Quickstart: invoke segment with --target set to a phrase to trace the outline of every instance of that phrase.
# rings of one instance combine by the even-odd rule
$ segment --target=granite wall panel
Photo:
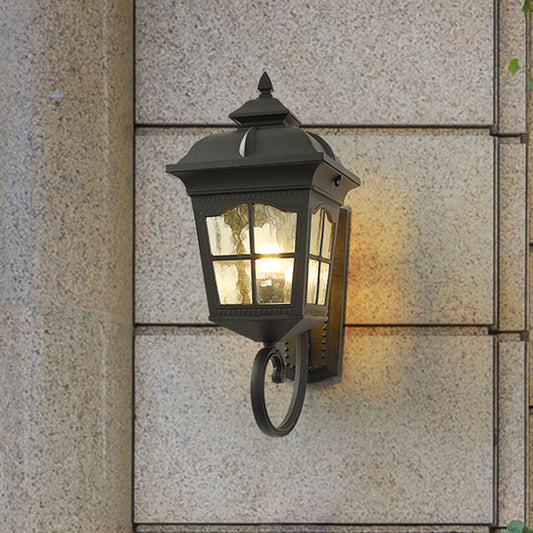
[[[61,533],[66,532],[112,531],[129,532],[130,513],[128,488],[131,482],[131,409],[128,401],[132,385],[129,367],[131,363],[131,325],[122,323],[103,313],[58,306],[28,306],[17,304],[1,304],[0,309],[0,357],[2,361],[0,407],[0,431],[2,438],[0,449],[0,494],[2,501],[0,508],[0,532],[7,533],[12,531]]]
[[[527,464],[528,414],[527,403],[527,376],[528,372],[527,351],[527,346],[526,342],[510,341],[498,343],[498,459],[498,526],[503,527],[513,520],[526,520],[528,515]]]
[[[267,439],[255,426],[249,403],[249,372],[258,344],[222,330],[206,328],[149,328],[136,338],[136,428],[135,521],[141,523],[363,523],[368,524],[437,523],[489,524],[493,519],[493,436],[494,432],[493,389],[493,339],[485,335],[448,335],[414,331],[389,335],[347,328],[343,382],[324,390],[310,386],[300,421],[292,434],[285,439]],[[267,385],[267,397],[274,418],[286,409],[290,398],[290,385]]]
[[[499,133],[524,133],[527,129],[527,94],[528,90],[527,71],[528,54],[527,49],[527,32],[528,18],[522,10],[522,3],[505,0],[498,0],[499,13],[498,36],[498,51],[499,59],[498,82],[498,99],[497,128]],[[509,71],[509,63],[514,59],[518,61],[520,69],[514,73]]]
[[[499,234],[498,297],[498,329],[505,331],[522,331],[528,327],[526,310],[527,280],[526,272],[527,268],[528,241],[527,230],[527,186],[526,163],[526,146],[520,143],[520,139],[502,139],[499,144],[499,216],[498,230]]]
[[[129,320],[131,303],[132,179],[132,90],[131,7],[126,0],[88,3],[81,16],[76,2],[65,2],[59,15],[44,3],[32,8],[30,4],[5,4],[3,21],[11,30],[2,33],[1,45],[9,52],[0,56],[0,69],[10,81],[1,89],[7,97],[0,99],[0,118],[4,131],[0,148],[0,164],[3,169],[0,205],[2,232],[0,243],[0,302],[76,306],[98,309]],[[107,59],[101,61],[102,51]]]
[[[0,116],[0,302],[0,413],[0,532],[49,533],[103,531],[119,533],[131,532],[131,436],[133,143],[133,4],[128,0],[94,0],[90,2],[48,0],[0,3]]]
[[[277,96],[306,124],[493,124],[493,29],[493,1],[467,2],[400,0],[391,5],[368,0],[353,3],[349,0],[298,0],[251,3],[243,0],[221,3],[216,0],[193,3],[183,0],[139,0],[136,4],[137,77],[136,116],[140,123],[212,124],[228,122],[227,115],[255,94],[256,83],[265,68],[271,76]]]

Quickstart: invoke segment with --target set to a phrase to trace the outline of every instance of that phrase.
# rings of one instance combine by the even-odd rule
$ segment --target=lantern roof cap
[[[265,70],[260,79],[258,85],[258,89],[261,94],[256,98],[248,101],[239,108],[228,115],[233,121],[242,126],[264,125],[271,124],[281,124],[297,126],[301,126],[301,122],[294,116],[290,110],[286,107],[277,99],[272,96],[273,87],[270,78]]]
[[[343,166],[327,142],[317,134],[303,130],[300,123],[285,106],[271,96],[272,86],[270,79],[265,71],[260,80],[257,88],[262,92],[258,98],[247,102],[229,116],[240,125],[237,129],[211,134],[201,139],[192,146],[187,154],[177,163],[166,166],[166,171],[183,180],[187,174],[194,173],[197,180],[200,173],[212,174],[213,171],[222,171],[261,167],[309,165],[316,167],[325,165],[338,174],[346,178],[345,182],[350,189],[361,184],[358,177]]]

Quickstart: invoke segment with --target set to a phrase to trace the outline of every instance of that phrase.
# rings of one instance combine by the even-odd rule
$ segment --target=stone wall
[[[468,2],[405,0],[390,2],[335,0],[242,1],[136,0],[135,29],[132,4],[126,0],[7,2],[0,4],[0,163],[0,334],[0,533],[123,533],[132,529],[132,443],[134,454],[133,520],[139,533],[186,531],[326,532],[483,532],[504,527],[510,519],[527,519],[528,343],[527,269],[528,265],[526,69],[512,75],[506,69],[511,56],[527,65],[529,26],[519,0]],[[363,179],[363,185],[347,197],[353,211],[343,381],[331,388],[310,387],[299,424],[289,437],[272,442],[256,429],[249,403],[249,375],[257,344],[209,324],[190,203],[180,182],[164,173],[164,165],[178,161],[198,138],[230,126],[227,114],[253,96],[261,71],[268,70],[279,98],[313,131],[324,136],[347,167]],[[273,411],[286,409],[291,387],[271,386]],[[133,184],[135,188],[135,290],[132,285]],[[133,29],[136,33],[136,106],[133,110]],[[131,438],[132,367],[135,375],[135,435]],[[135,296],[135,361],[132,365],[132,292]],[[136,124],[136,180],[132,181],[134,113]]]
[[[511,56],[527,61],[526,19],[518,2],[423,2],[404,0],[391,4],[372,1],[202,2],[138,0],[136,10],[136,138],[135,383],[136,391],[134,519],[140,531],[352,531],[486,530],[526,517],[527,343],[526,273],[528,245],[526,163],[526,69],[512,75],[506,69]],[[347,198],[353,211],[343,383],[324,389],[310,387],[299,425],[288,438],[271,441],[256,429],[249,404],[249,371],[258,345],[209,324],[191,206],[180,181],[164,173],[165,164],[177,162],[197,139],[229,125],[227,114],[255,95],[255,84],[264,69],[274,81],[275,95],[312,130],[325,138],[343,163],[364,181]],[[286,408],[291,387],[279,385],[277,408]]]
[[[133,5],[126,0],[94,0],[84,3],[68,0],[24,1],[7,0],[0,4],[0,194],[0,533],[131,532],[131,429],[133,122]]]

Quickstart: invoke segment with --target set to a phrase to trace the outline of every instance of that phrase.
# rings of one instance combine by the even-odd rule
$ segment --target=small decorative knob
[[[262,75],[259,81],[258,86],[258,90],[262,92],[261,96],[272,96],[269,94],[273,91],[272,83],[266,71],[262,74]]]

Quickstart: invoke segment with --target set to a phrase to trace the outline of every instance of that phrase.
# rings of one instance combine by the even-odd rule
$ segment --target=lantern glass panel
[[[319,261],[310,258],[308,269],[308,282],[307,299],[307,303],[311,304],[315,304],[317,300],[318,279],[319,273]]]
[[[232,260],[230,261],[214,261],[213,265],[220,303],[225,305],[232,304],[252,304],[251,275],[251,260]]]
[[[225,211],[218,216],[206,217],[207,226],[211,251],[212,255],[216,256],[221,255],[238,255],[250,253],[249,225],[248,208],[247,204],[241,204]]]
[[[275,257],[262,258],[255,261],[256,271],[256,279],[257,301],[260,304],[289,304],[291,299],[294,259],[290,258],[279,258]]]
[[[318,305],[325,305],[326,301],[329,273],[330,265],[324,262],[320,262],[319,288],[318,291]]]
[[[330,217],[329,213],[323,210],[324,212],[323,222],[324,226],[323,233],[323,238],[321,252],[321,256],[331,260],[332,254],[332,250],[334,231],[334,224]]]
[[[263,254],[264,253],[295,253],[297,212],[286,212],[269,205],[259,204],[253,204],[254,233],[255,253]]]
[[[322,226],[321,222],[322,218],[322,209],[312,215],[311,220],[310,245],[310,253],[314,255],[320,255],[320,246],[321,242]]]
[[[308,268],[308,278],[307,303],[311,304],[326,305],[327,293],[330,271],[330,261],[332,257],[332,253],[335,225],[330,215],[326,209],[322,208],[311,216],[311,224],[309,252],[310,256]]]

